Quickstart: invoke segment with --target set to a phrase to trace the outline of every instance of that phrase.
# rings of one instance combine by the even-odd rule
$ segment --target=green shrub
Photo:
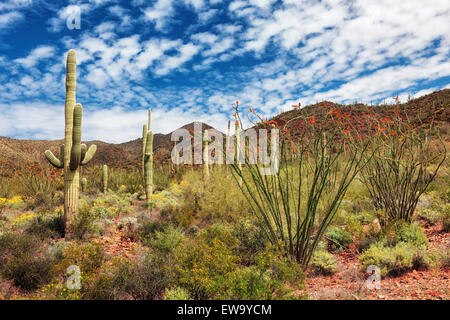
[[[150,245],[152,240],[157,232],[165,232],[163,231],[167,229],[172,226],[171,225],[170,223],[166,221],[160,220],[153,222],[155,221],[146,220],[148,221],[142,221],[139,225],[139,227],[137,231],[138,236],[142,243],[146,245]]]
[[[168,188],[169,185],[172,180],[172,175],[170,171],[166,168],[162,168],[161,170],[157,169],[153,171],[153,177],[154,191],[161,191]]]
[[[330,250],[340,250],[338,249],[348,248],[348,247],[353,241],[351,234],[342,229],[337,227],[333,227],[333,228],[328,229],[326,233],[325,232],[325,237],[328,241],[328,246]]]
[[[337,271],[338,267],[338,259],[333,255],[326,251],[320,250],[316,250],[313,255],[311,262],[310,267],[314,275],[332,275]]]
[[[62,250],[62,258],[60,262],[54,266],[53,271],[56,275],[60,275],[65,279],[67,268],[72,265],[75,265],[79,267],[82,274],[86,275],[93,274],[97,273],[101,266],[104,260],[104,254],[102,245],[97,243],[91,243],[71,242],[64,246]]]
[[[215,223],[207,228],[200,230],[199,236],[202,240],[211,245],[213,240],[219,240],[225,244],[229,248],[235,250],[240,242],[234,237],[232,229],[230,225],[222,223]]]
[[[448,212],[444,215],[443,222],[443,231],[446,232],[450,232],[450,212]]]
[[[443,221],[450,213],[450,203],[443,199],[434,191],[432,191],[422,200],[420,208],[418,208],[418,212],[419,216],[430,224],[433,225],[442,220]]]
[[[25,169],[23,169],[24,174],[20,176],[20,182],[22,189],[22,193],[26,198],[31,200],[31,202],[28,202],[31,208],[41,207],[44,209],[53,209],[54,206],[61,204],[63,199],[61,197],[57,197],[57,185],[53,179],[50,176],[46,170],[42,170],[41,173],[36,174]]]
[[[182,243],[183,239],[183,234],[180,230],[173,227],[174,226],[169,226],[169,228],[163,232],[159,231],[156,232],[154,238],[150,240],[150,246],[162,252],[167,253],[172,251]]]
[[[97,218],[109,218],[121,215],[134,213],[134,210],[131,205],[132,205],[135,195],[128,193],[124,191],[120,191],[116,192],[109,192],[106,194],[102,195],[90,203],[95,208],[105,208],[109,210],[103,211],[101,211],[97,214]]]
[[[255,256],[260,252],[264,251],[268,243],[268,239],[264,232],[264,229],[259,226],[256,221],[252,221],[247,219],[241,219],[233,228],[233,235],[239,242],[238,252],[243,264],[248,265],[254,263]]]
[[[433,258],[423,250],[418,248],[411,244],[403,242],[398,243],[395,247],[387,247],[384,243],[380,242],[373,245],[359,257],[364,272],[369,265],[375,265],[380,268],[382,276],[396,276],[415,269],[426,269],[432,266],[433,262]]]
[[[173,289],[166,289],[165,294],[165,300],[192,300],[190,296],[188,291],[183,288],[177,287]]]
[[[207,299],[213,297],[223,285],[226,280],[228,275],[236,269],[239,258],[233,252],[233,248],[231,248],[224,242],[216,238],[209,238],[209,234],[201,233],[192,239],[185,239],[182,244],[174,250],[173,272],[176,283],[175,284],[188,290],[191,296],[198,299]]]
[[[240,268],[229,274],[221,290],[220,298],[225,299],[241,299],[245,300],[262,299],[298,299],[293,294],[296,290],[304,289],[304,275],[299,265],[294,261],[284,255],[281,251],[269,246],[264,251],[259,253],[255,259],[256,264],[246,268]]]
[[[45,211],[40,213],[35,217],[33,219],[27,227],[25,231],[26,233],[36,235],[42,238],[42,239],[51,237],[52,238],[61,238],[64,233],[64,222],[62,212],[62,210],[58,209],[51,212],[47,212]]]
[[[166,256],[162,255],[146,254],[135,262],[125,261],[121,262],[115,272],[111,283],[114,289],[122,296],[130,296],[134,299],[143,300],[147,300],[161,298],[165,290],[169,286],[171,279],[170,270],[167,266],[168,261]]]
[[[416,247],[424,249],[428,247],[429,243],[425,234],[422,228],[418,224],[412,223],[399,222],[394,225],[386,230],[386,237],[388,242],[392,247],[400,243],[406,243]]]
[[[251,210],[250,206],[232,176],[230,171],[228,178],[226,171],[221,168],[214,168],[214,178],[206,182],[201,177],[201,171],[188,172],[184,175],[180,186],[183,200],[181,206],[180,212],[185,213],[191,216],[193,215],[202,222],[207,223],[213,223],[217,222],[232,223],[250,215]]]
[[[52,277],[51,270],[55,260],[44,253],[41,243],[38,238],[32,235],[7,233],[0,236],[0,269],[1,273],[5,278],[13,280],[15,286],[27,291],[31,291],[36,289],[42,285],[51,281]]]
[[[92,215],[88,206],[83,206],[79,208],[78,214],[75,215],[71,222],[71,225],[69,225],[69,229],[74,237],[77,239],[83,239],[86,235],[90,233],[94,233],[96,230],[94,223],[96,216]]]
[[[221,299],[231,299],[236,300],[240,299],[247,300],[260,300],[273,299],[273,285],[270,273],[270,270],[261,270],[255,266],[250,266],[252,267],[238,269],[229,275],[227,279],[227,284],[229,287],[224,294],[223,293]]]
[[[44,256],[37,256],[30,254],[26,254],[13,257],[7,262],[5,276],[8,278],[13,279],[14,285],[28,291],[34,290],[38,288],[43,284],[49,283],[52,280],[51,271],[54,261]]]

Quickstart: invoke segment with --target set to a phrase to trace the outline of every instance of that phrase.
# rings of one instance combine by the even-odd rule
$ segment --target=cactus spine
[[[81,143],[81,132],[82,110],[81,104],[76,104],[76,55],[75,50],[70,50],[67,55],[66,70],[66,88],[65,111],[65,142],[61,147],[61,153],[60,158],[55,157],[50,150],[45,151],[45,156],[50,163],[57,168],[64,168],[64,211],[65,233],[73,217],[78,211],[79,181],[80,166],[87,164],[93,157],[96,151],[96,145],[91,145],[88,150],[86,145]]]
[[[208,130],[205,130],[203,136],[203,151],[204,169],[204,176],[205,178],[209,178],[210,173],[209,170],[209,150],[208,145],[209,139]]]
[[[143,166],[144,186],[146,197],[147,205],[151,206],[151,199],[153,188],[153,134],[151,130],[151,111],[149,108],[148,115],[148,128],[145,124],[143,127]]]
[[[105,165],[103,167],[103,192],[106,193],[108,188],[108,167],[109,166]]]

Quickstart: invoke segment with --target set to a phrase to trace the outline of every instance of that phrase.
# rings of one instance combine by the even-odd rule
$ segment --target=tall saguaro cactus
[[[209,143],[208,145],[209,139],[208,130],[205,130],[203,134],[203,151],[204,171],[204,176],[206,179],[209,178],[210,173],[209,170]]]
[[[229,152],[231,152],[230,148],[231,126],[231,120],[228,120],[228,127],[226,141],[226,152],[225,154],[227,155],[225,163],[226,167],[226,172],[227,178],[229,173],[228,163],[228,159],[227,159]],[[234,152],[233,153],[234,155]]]
[[[108,166],[105,164],[103,167],[103,192],[106,193],[108,188]]]
[[[58,159],[50,150],[45,151],[45,155],[47,159],[54,167],[64,169],[64,213],[65,233],[73,217],[78,211],[79,183],[80,166],[85,165],[92,159],[97,149],[96,145],[91,145],[88,150],[86,145],[81,143],[81,134],[82,108],[81,104],[76,104],[76,55],[75,50],[70,50],[67,55],[66,70],[66,88],[65,111],[65,142],[61,147],[61,154]]]
[[[142,162],[143,168],[144,186],[146,197],[147,205],[151,206],[151,198],[153,190],[153,134],[151,130],[151,111],[149,108],[148,113],[148,128],[146,124],[143,127],[143,147]]]

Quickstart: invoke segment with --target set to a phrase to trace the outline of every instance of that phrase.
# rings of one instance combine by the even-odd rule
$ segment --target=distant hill
[[[410,119],[420,119],[421,125],[426,124],[433,120],[437,125],[442,127],[441,133],[448,142],[449,137],[448,132],[450,121],[450,89],[445,89],[420,97],[399,105],[399,109],[406,113]],[[44,152],[47,148],[59,155],[59,147],[64,140],[21,140],[4,137],[0,137],[0,169],[17,167],[24,165],[45,161]],[[89,145],[95,143],[99,149],[92,162],[92,165],[101,164],[124,167],[139,165],[142,151],[142,138],[119,144],[112,144],[99,141],[84,142]],[[155,161],[167,160],[170,156],[170,152],[172,148],[171,133],[163,134],[155,133],[154,138]],[[328,101],[326,103],[328,107],[337,107],[350,115],[350,120],[357,126],[362,123],[361,118],[361,111],[368,107],[361,104],[341,105]],[[381,105],[373,107],[373,112],[376,116],[381,118],[393,116],[393,105]],[[283,126],[286,122],[298,116],[298,110],[292,110],[280,114],[273,118],[279,126]],[[321,116],[320,106],[323,102],[304,107],[301,112],[308,116]],[[292,121],[289,127],[294,134],[302,129],[300,121]],[[191,131],[194,127],[194,123],[190,123],[182,127]],[[202,129],[212,129],[210,125],[202,123]]]
[[[26,140],[9,138],[0,136],[0,170],[3,168],[17,168],[23,165],[42,162],[46,162],[44,154],[45,150],[51,150],[55,155],[59,155],[60,151],[60,145],[65,141],[61,140]],[[131,141],[119,144],[113,144],[100,141],[92,141],[82,142],[88,145],[97,144],[97,152],[90,165],[105,164],[112,166],[125,167],[138,165],[141,158],[142,150],[142,137]],[[158,133],[154,134],[154,143],[153,147],[155,154],[156,161],[166,158],[170,155],[169,150],[172,149],[171,133],[167,134],[162,134]],[[194,128],[194,122],[181,127],[189,130]],[[212,129],[210,125],[200,122],[203,129]]]

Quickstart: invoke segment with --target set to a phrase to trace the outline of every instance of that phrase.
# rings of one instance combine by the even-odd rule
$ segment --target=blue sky
[[[408,95],[415,97],[450,86],[450,2],[446,0],[356,0],[350,1],[328,0],[321,1],[299,0],[178,0],[143,1],[97,0],[86,1],[2,0],[0,4],[0,135],[28,139],[60,139],[63,135],[65,56],[69,49],[76,49],[78,68],[77,101],[84,106],[83,140],[97,139],[109,142],[124,142],[139,137],[146,118],[146,109],[152,107],[154,132],[167,133],[193,120],[206,122],[223,131],[232,114],[231,105],[238,99],[247,111],[248,106],[269,117],[286,110],[299,101],[304,105],[325,99],[343,103],[379,101],[398,95],[405,101]],[[67,25],[76,21],[72,17],[79,9],[81,29],[69,29]]]

